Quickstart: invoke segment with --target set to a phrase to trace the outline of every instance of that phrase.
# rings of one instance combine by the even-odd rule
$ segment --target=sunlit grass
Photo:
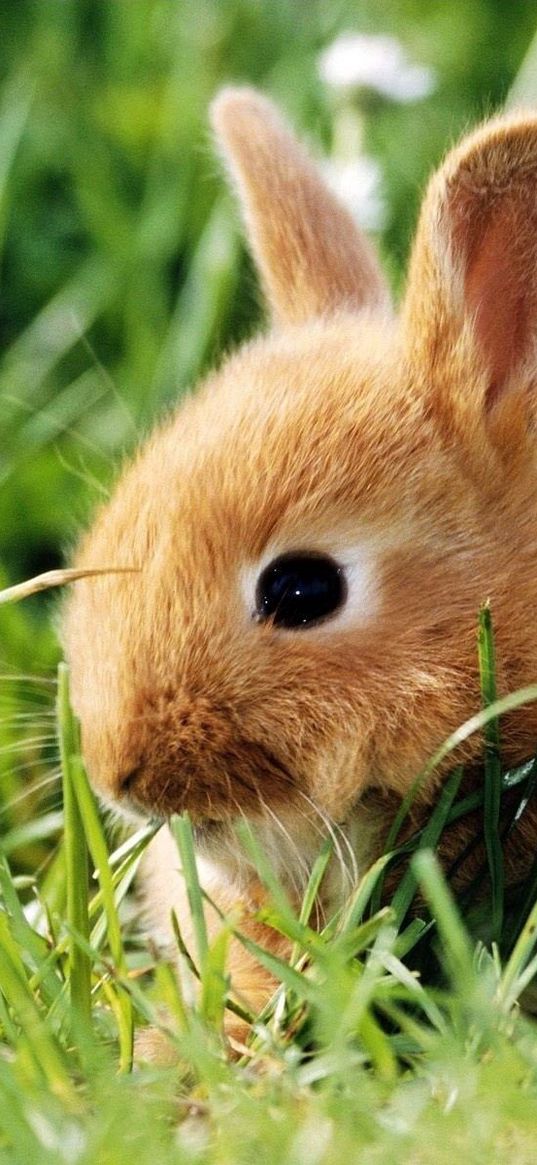
[[[505,962],[470,935],[430,846],[458,813],[475,809],[475,797],[457,801],[460,773],[455,773],[424,831],[380,859],[364,876],[342,908],[317,931],[311,924],[312,909],[332,854],[327,840],[314,864],[301,906],[294,909],[270,867],[252,828],[244,826],[241,839],[269,896],[259,917],[289,941],[289,958],[275,957],[241,933],[240,918],[222,917],[221,931],[209,942],[189,817],[172,821],[192,913],[195,950],[187,951],[178,929],[178,958],[187,960],[192,988],[186,991],[166,962],[156,961],[141,941],[130,894],[136,867],[156,827],[148,826],[110,850],[83,767],[77,727],[69,707],[66,669],[61,667],[56,710],[64,787],[64,838],[56,858],[65,894],[59,898],[51,870],[35,880],[13,877],[6,858],[0,861],[0,1029],[4,1054],[0,1058],[0,1150],[11,1160],[126,1161],[135,1150],[139,1162],[160,1161],[251,1162],[253,1153],[265,1162],[360,1161],[367,1150],[389,1160],[447,1161],[446,1137],[473,1160],[516,1142],[518,1161],[531,1160],[535,1124],[529,1114],[537,1094],[537,1044],[532,1021],[521,1013],[517,1001],[537,972],[535,906],[530,911]],[[231,934],[271,971],[277,988],[261,1016],[248,1015],[234,998],[226,963]],[[168,1048],[168,1067],[140,1061],[132,1072],[132,1040],[149,1029],[159,1031]],[[373,902],[387,865],[415,849],[392,901]],[[253,1024],[247,1045],[230,1047],[224,1029],[228,1007]],[[423,942],[435,951],[436,970],[423,977],[416,972],[412,955]],[[491,656],[489,613],[480,620]],[[489,828],[488,801],[481,792],[484,832]],[[480,725],[495,714],[490,704],[481,716]],[[501,792],[517,774],[501,775]],[[525,776],[517,776],[523,810]]]

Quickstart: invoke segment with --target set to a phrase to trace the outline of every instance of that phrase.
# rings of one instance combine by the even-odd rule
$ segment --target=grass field
[[[0,1161],[128,1162],[134,1152],[138,1161],[221,1162],[449,1161],[455,1151],[471,1161],[534,1161],[536,1127],[537,1051],[534,1022],[519,1011],[518,1000],[536,972],[537,903],[528,910],[528,894],[535,898],[534,871],[519,894],[520,920],[510,938],[507,929],[491,949],[471,938],[429,846],[456,815],[470,807],[457,793],[461,775],[456,770],[426,828],[399,852],[413,855],[390,905],[374,905],[386,859],[367,872],[344,908],[318,934],[307,922],[331,853],[325,844],[314,867],[299,915],[294,913],[251,833],[244,837],[272,899],[264,919],[293,944],[289,962],[257,952],[280,984],[269,1006],[253,1022],[253,1036],[231,1061],[221,1028],[229,989],[226,960],[230,934],[240,932],[240,919],[226,918],[214,942],[207,944],[188,819],[177,819],[173,827],[190,889],[197,949],[187,953],[197,991],[180,990],[168,964],[154,959],[138,930],[128,892],[142,851],[155,828],[149,825],[110,852],[81,761],[77,728],[69,709],[67,670],[60,668],[56,723],[61,754],[65,834],[46,871],[33,878],[14,876],[6,856],[0,858],[0,1018],[4,1032],[0,1068]],[[132,1060],[134,1035],[149,1025],[167,1033],[175,1062],[166,1068]],[[499,789],[518,787],[522,809],[535,782],[535,765],[504,776]],[[492,902],[486,897],[479,906],[486,929]],[[418,886],[422,896],[417,912],[407,914]],[[494,704],[480,718],[494,725]],[[88,889],[87,869],[96,871]]]
[[[180,993],[170,968],[147,947],[131,890],[150,826],[128,840],[103,825],[84,773],[64,669],[58,680],[57,601],[42,595],[0,611],[0,1162],[202,1162],[213,1163],[450,1162],[458,1154],[469,1162],[534,1162],[537,1133],[537,1040],[534,1023],[517,1002],[534,977],[537,871],[532,869],[493,944],[475,940],[494,928],[502,888],[493,880],[477,926],[475,909],[455,903],[431,852],[447,823],[462,810],[455,772],[427,829],[403,855],[412,860],[390,905],[381,900],[382,862],[366,876],[343,911],[319,935],[308,926],[311,903],[330,854],[322,850],[298,917],[250,837],[261,878],[272,892],[271,923],[293,943],[293,958],[271,967],[281,985],[242,1056],[230,1060],[220,1031],[227,994],[227,943],[240,920],[225,919],[218,941],[207,950],[197,907],[198,950],[189,952],[200,984],[195,1000]],[[136,0],[21,0],[0,13],[0,277],[2,282],[0,392],[0,587],[61,564],[95,505],[108,494],[116,469],[150,426],[221,352],[255,329],[262,315],[255,280],[207,133],[206,110],[214,91],[227,80],[249,81],[272,93],[318,149],[343,162],[351,133],[380,170],[375,232],[395,288],[399,287],[424,180],[446,147],[466,126],[503,102],[513,84],[527,101],[537,97],[537,64],[530,49],[537,19],[532,1],[452,0],[449,6],[415,0],[262,3],[258,0]],[[319,78],[319,54],[345,29],[398,36],[413,63],[431,69],[429,92],[417,102],[388,98],[370,88],[347,104]],[[132,1063],[133,1037],[148,1024],[168,1030],[177,1061],[167,1068]],[[516,787],[521,809],[534,789],[535,771],[530,767],[502,776],[498,790]],[[179,850],[187,865],[192,841],[188,820],[175,826]],[[483,828],[495,853],[494,824],[483,811]],[[408,914],[418,886],[421,906]]]

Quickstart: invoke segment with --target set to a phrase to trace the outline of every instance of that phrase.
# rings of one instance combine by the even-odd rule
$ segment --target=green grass
[[[77,726],[69,707],[67,670],[61,665],[58,684],[57,729],[61,753],[65,831],[52,866],[33,882],[13,875],[6,857],[0,861],[0,1161],[127,1162],[135,1151],[138,1161],[231,1162],[442,1161],[459,1152],[471,1161],[534,1160],[537,1042],[533,1021],[521,1012],[518,1000],[537,972],[537,903],[533,905],[505,956],[471,936],[431,848],[452,820],[482,804],[484,837],[497,835],[486,788],[469,797],[458,797],[461,773],[456,769],[425,828],[398,850],[396,845],[367,872],[339,912],[318,932],[310,926],[311,911],[330,858],[330,843],[323,845],[298,912],[293,909],[249,826],[242,837],[270,898],[259,917],[290,941],[290,959],[276,958],[242,935],[237,919],[223,917],[220,933],[208,942],[189,817],[172,821],[188,892],[197,949],[187,952],[178,931],[178,953],[187,960],[195,992],[184,991],[167,963],[154,960],[140,934],[129,891],[143,850],[155,830],[149,825],[109,851],[101,819],[82,764]],[[231,1059],[222,1024],[228,1005],[245,1015],[229,995],[227,952],[232,933],[270,970],[279,986],[260,1017],[251,1016],[252,1035],[239,1058]],[[494,681],[490,612],[484,611],[479,624],[485,709],[441,750],[443,756],[470,730],[493,725],[504,701],[488,704]],[[175,1054],[172,1068],[132,1060],[133,1035],[149,1026],[165,1034]],[[374,903],[388,862],[411,858],[391,902]],[[527,802],[528,768],[498,774],[498,800],[506,789],[518,788],[520,812]],[[436,964],[420,976],[415,955],[424,945]],[[498,905],[485,897],[480,908],[496,922]],[[488,850],[489,874],[494,877],[498,858]],[[536,688],[517,699],[537,698]],[[504,914],[503,894],[498,886],[500,912]],[[64,894],[58,893],[57,866]]]

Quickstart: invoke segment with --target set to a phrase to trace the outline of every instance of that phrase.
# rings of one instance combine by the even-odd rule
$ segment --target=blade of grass
[[[502,999],[505,1009],[509,1012],[526,989],[533,981],[537,974],[537,955],[534,955],[520,972],[514,981],[511,989]]]
[[[491,939],[499,943],[502,932],[504,887],[503,854],[499,828],[502,782],[500,752],[500,737],[498,716],[493,716],[484,727],[484,839],[491,885]],[[490,606],[486,604],[480,610],[478,632],[478,652],[482,705],[487,709],[497,701],[495,672],[495,651]]]
[[[155,969],[155,979],[158,995],[162,1000],[173,1019],[179,1032],[183,1032],[189,1030],[190,1020],[189,1008],[182,994],[180,978],[172,967],[167,963],[159,962]]]
[[[102,912],[103,896],[100,890],[91,900],[89,909],[90,919],[94,917],[98,910],[102,910],[91,932],[91,944],[96,949],[100,949],[107,938],[108,928],[108,921],[106,913]],[[129,867],[123,877],[118,879],[114,876],[114,899],[116,910],[125,898],[133,883],[137,872],[137,863],[129,863]]]
[[[425,921],[419,918],[414,918],[410,923],[403,931],[399,933],[394,948],[394,952],[398,958],[404,958],[417,944],[424,936],[434,928],[434,920]]]
[[[410,971],[395,953],[396,941],[393,950],[386,953],[381,960],[384,967],[393,977],[396,983],[404,988],[412,1002],[417,1002],[432,1024],[440,1031],[447,1031],[447,1026],[442,1013],[434,1001],[431,993],[420,982],[415,972]],[[386,992],[394,995],[393,984],[386,983]]]
[[[421,1056],[435,1047],[436,1038],[435,1025],[422,1022],[416,1018],[415,1013],[409,1012],[391,993],[385,998],[379,993],[376,1003],[379,1009],[392,1023],[394,1027],[398,1028],[410,1038],[415,1045],[415,1053]]]
[[[323,844],[319,853],[312,867],[307,886],[303,897],[299,917],[299,922],[304,926],[308,925],[315,901],[317,900],[321,885],[329,863],[333,853],[333,843],[331,838],[327,838]]]
[[[395,1055],[389,1038],[375,1019],[370,1010],[366,1010],[361,1019],[358,1030],[359,1036],[370,1057],[372,1064],[381,1080],[388,1082],[394,1082],[398,1075],[397,1057]]]
[[[419,849],[434,849],[445,829],[451,807],[459,789],[464,769],[460,766],[451,773],[442,787],[436,803],[427,824],[420,834]],[[416,892],[417,885],[415,873],[409,868],[399,884],[391,903],[397,925],[400,927],[410,907]]]
[[[188,971],[193,981],[201,982],[200,973],[182,936],[176,913],[172,910],[172,926],[180,956],[184,959]],[[254,1022],[255,1017],[253,1013],[249,1011],[228,997],[226,1003],[226,1007],[250,1025]],[[223,928],[228,926],[229,920],[204,890],[203,896],[216,914],[221,918]],[[190,1002],[194,1003],[194,996]]]
[[[236,828],[237,836],[245,852],[252,862],[260,880],[269,893],[271,901],[282,922],[294,930],[298,925],[298,920],[284,888],[275,873],[273,868],[250,823],[244,819],[237,823]]]
[[[171,918],[173,931],[179,953],[184,960],[189,972],[194,980],[200,981],[201,977],[200,972],[183,938],[176,912],[172,910]],[[221,915],[222,921],[225,916]]]
[[[291,967],[287,961],[274,954],[251,939],[238,928],[234,928],[233,934],[245,949],[281,983],[289,990],[295,991],[299,999],[307,1000],[311,1002],[319,1002],[320,996],[319,986],[306,975]]]
[[[354,1033],[361,1035],[363,1021],[370,1009],[379,981],[384,972],[383,963],[383,956],[392,950],[396,935],[394,928],[390,925],[385,925],[377,934],[368,958],[362,965],[356,961],[348,966],[348,980],[347,999],[338,1017],[328,1016],[329,1024],[333,1031],[333,1046],[342,1048]]]
[[[366,920],[356,927],[348,927],[336,936],[326,953],[326,960],[329,964],[333,952],[337,952],[346,960],[355,960],[377,937],[381,929],[385,928],[387,924],[394,922],[394,914],[391,906],[385,906],[374,916]]]
[[[411,864],[418,882],[434,914],[442,941],[442,950],[454,984],[464,993],[468,991],[468,985],[473,979],[472,949],[470,941],[457,910],[453,898],[435,855],[430,851],[423,850],[414,855]]]
[[[202,978],[209,948],[206,923],[203,905],[203,897],[198,875],[192,826],[189,817],[186,813],[180,816],[171,817],[170,827],[178,848],[182,870],[185,881],[196,945],[200,975]]]
[[[230,979],[226,971],[227,958],[232,930],[231,926],[223,926],[209,947],[205,964],[201,987],[200,1014],[207,1025],[213,1030],[221,1033]]]
[[[504,940],[504,950],[512,952],[513,945],[517,940],[537,898],[537,858],[536,856],[525,879],[522,898],[517,908],[509,922]]]
[[[386,852],[368,869],[360,881],[356,889],[347,902],[342,913],[339,928],[346,928],[354,926],[361,921],[369,902],[373,903],[373,896],[378,883],[385,871],[387,866],[394,856],[392,852]],[[371,905],[371,913],[377,913],[380,906],[380,893],[378,903],[375,912]]]
[[[515,944],[512,952],[505,966],[499,990],[500,998],[507,1002],[514,1001],[518,995],[517,981],[528,963],[534,949],[537,938],[537,901],[535,901]]]
[[[119,919],[116,906],[114,880],[108,862],[108,851],[98,812],[96,802],[88,782],[83,764],[80,759],[75,768],[75,792],[88,846],[97,874],[102,895],[103,907],[107,922],[107,938],[114,963],[120,974],[126,974],[126,962]],[[119,1029],[120,1041],[120,1071],[129,1071],[132,1065],[133,1035],[133,1022],[130,998],[124,994],[119,994],[119,1004],[122,1009],[122,1022]]]
[[[122,871],[124,871],[124,864],[127,859],[131,859],[136,860],[143,852],[146,847],[162,826],[160,822],[152,822],[143,826],[118,846],[109,856],[109,864],[112,869],[121,866]]]
[[[12,1019],[3,993],[0,990],[0,1028],[2,1032],[2,1038],[8,1042],[14,1047],[17,1041],[18,1035],[17,1027]]]
[[[70,775],[80,818],[80,822],[96,872],[102,894],[103,906],[107,921],[107,937],[114,963],[120,974],[126,974],[126,963],[119,920],[116,907],[114,882],[108,859],[108,850],[95,799],[88,781],[80,754],[70,755]],[[120,1003],[124,1010],[120,1032],[120,1070],[128,1071],[132,1063],[132,1046],[133,1032],[132,1009],[129,995],[120,995]],[[62,693],[61,700],[62,715],[65,719],[65,730],[74,744],[78,743],[78,729],[69,703],[68,684],[68,670],[65,664],[60,664],[58,674],[58,690]],[[74,926],[73,931],[87,939],[87,933]]]
[[[67,918],[71,929],[88,939],[90,931],[90,925],[88,909],[88,849],[75,789],[79,773],[80,743],[78,729],[70,710],[67,669],[61,665],[58,673],[57,718],[62,774],[64,813],[64,843],[66,858]],[[91,963],[83,950],[71,941],[69,945],[69,984],[73,1023],[75,1031],[79,1027],[88,1034],[91,1030]]]

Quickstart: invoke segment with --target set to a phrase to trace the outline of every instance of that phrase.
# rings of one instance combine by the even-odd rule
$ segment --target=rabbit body
[[[64,636],[88,769],[98,791],[115,804],[163,819],[187,808],[195,823],[203,885],[223,911],[241,905],[250,934],[279,951],[281,941],[253,917],[264,895],[234,833],[237,820],[251,819],[291,895],[299,895],[323,836],[331,834],[340,857],[326,882],[326,909],[379,851],[395,807],[442,740],[480,707],[475,624],[480,603],[491,600],[501,695],[537,679],[537,631],[531,617],[537,601],[536,456],[534,403],[537,216],[537,118],[523,114],[490,122],[453,150],[430,185],[420,220],[401,314],[394,316],[385,283],[369,246],[269,103],[251,90],[227,90],[214,103],[214,122],[241,199],[248,231],[272,314],[272,327],[226,360],[141,449],[79,547],[76,566],[133,566],[134,572],[78,581],[65,611]],[[300,554],[330,561],[344,580],[339,603],[325,617],[290,626],[260,606],[259,581],[282,556]],[[154,841],[144,869],[145,895],[152,926],[169,938],[171,907],[185,915],[177,854],[165,827]],[[502,722],[503,755],[512,764],[531,756],[537,740],[537,705],[530,705]],[[235,989],[254,1006],[264,1003],[271,979],[238,945],[231,955]],[[536,846],[537,822],[530,808],[510,863]],[[415,814],[427,814],[446,770],[440,766],[420,791]],[[482,745],[474,735],[454,758],[477,762]]]

